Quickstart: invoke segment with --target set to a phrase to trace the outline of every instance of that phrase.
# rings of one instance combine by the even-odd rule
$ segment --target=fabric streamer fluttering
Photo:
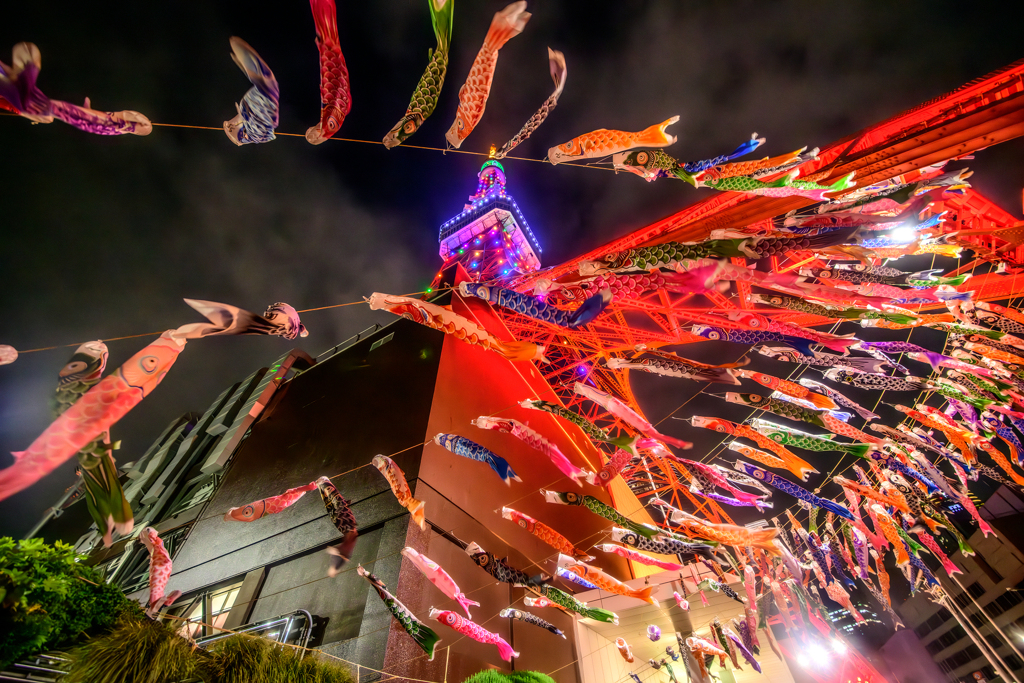
[[[548,48],[549,66],[552,79],[555,84],[555,89],[538,110],[524,125],[518,133],[501,147],[493,156],[497,159],[502,159],[512,150],[528,138],[546,119],[555,108],[566,83],[567,75],[567,69],[564,56],[562,52]]]
[[[37,123],[51,123],[55,118],[86,132],[101,135],[116,135],[131,134],[145,136],[152,132],[152,124],[147,117],[136,111],[104,112],[92,109],[89,98],[85,98],[84,107],[59,100],[50,100],[36,85],[41,67],[41,53],[34,43],[23,42],[15,45],[12,51],[12,62],[9,66],[0,61],[0,109],[5,109]]]
[[[525,11],[527,4],[525,0],[521,0],[510,4],[501,11],[495,14],[485,39],[471,67],[469,75],[459,91],[459,103],[455,119],[445,136],[451,146],[458,149],[462,143],[472,132],[483,116],[486,106],[497,63],[499,49],[509,40],[523,31],[532,14]]]
[[[188,341],[214,335],[255,334],[281,334],[281,326],[272,324],[265,318],[226,304],[186,299],[187,303],[204,316],[209,322],[188,324],[165,332],[156,340],[132,356],[118,369],[93,386],[68,408],[23,452],[15,453],[15,464],[0,471],[0,501],[30,486],[65,462],[103,434],[159,385]]]
[[[239,37],[230,37],[233,60],[246,75],[253,86],[243,96],[241,103],[236,103],[237,115],[233,118],[223,123],[224,130],[229,140],[237,145],[266,143],[275,139],[274,132],[279,122],[279,86],[270,68],[253,48]]]
[[[593,557],[575,547],[567,538],[550,527],[525,514],[508,507],[503,507],[501,511],[502,517],[515,523],[561,553],[565,554],[582,561],[589,561],[594,559]]]
[[[438,46],[428,53],[428,65],[414,91],[405,115],[395,125],[382,140],[388,150],[401,144],[416,132],[423,123],[433,112],[437,105],[447,71],[455,0],[428,0],[432,26]]]
[[[309,0],[317,34],[316,42],[320,57],[320,121],[306,131],[305,138],[311,144],[318,145],[331,138],[340,128],[351,109],[352,103],[349,76],[346,62],[340,47],[337,23],[337,10],[334,0]]]
[[[666,133],[666,128],[679,121],[679,116],[674,116],[666,120],[638,132],[627,132],[616,130],[599,129],[576,137],[548,150],[547,159],[551,164],[598,158],[610,155],[636,147],[644,146],[655,147],[664,147],[675,143],[677,137]]]
[[[149,594],[146,612],[147,616],[154,617],[165,607],[170,607],[181,594],[180,589],[165,594],[166,587],[171,575],[173,567],[171,558],[161,538],[153,527],[146,527],[139,536],[140,540],[147,550],[150,556],[149,569]]]
[[[425,577],[447,597],[457,602],[465,610],[467,617],[471,618],[468,606],[480,606],[480,603],[468,599],[448,573],[434,561],[410,547],[406,547],[401,552]]]
[[[77,453],[78,466],[81,476],[87,508],[100,533],[104,547],[112,546],[112,535],[115,531],[123,536],[129,534],[134,526],[133,513],[123,491],[118,470],[111,451],[118,446],[110,441],[109,433],[104,432]],[[80,345],[59,373],[58,385],[52,402],[54,419],[58,417],[101,380],[108,356],[107,346],[99,340]]]
[[[463,635],[479,642],[492,644],[497,647],[501,658],[508,662],[520,655],[505,640],[498,635],[488,631],[479,625],[450,610],[439,610],[431,606],[429,616],[446,625]]]
[[[405,477],[404,473],[392,459],[383,455],[376,455],[371,462],[375,468],[379,470],[388,482],[399,504],[409,511],[412,519],[421,529],[425,529],[425,503],[414,498],[410,487]]]
[[[9,345],[0,345],[0,366],[10,364],[17,360],[19,354],[15,348]]]
[[[445,307],[409,297],[379,293],[374,293],[366,300],[372,310],[384,310],[441,331],[469,344],[475,345],[494,351],[510,361],[523,361],[536,360],[544,363],[544,346],[528,342],[506,342],[499,340],[477,324]]]
[[[289,489],[283,493],[272,497],[266,498],[238,507],[231,508],[223,517],[224,521],[252,522],[266,515],[277,514],[294,504],[308,492],[318,488],[316,481],[307,484]]]
[[[501,479],[508,485],[514,480],[519,482],[523,481],[514,471],[506,460],[480,445],[464,437],[452,434],[438,433],[433,439],[434,443],[443,447],[457,455],[488,464]]]
[[[464,282],[459,284],[459,291],[462,296],[473,296],[540,321],[571,329],[589,323],[600,314],[611,300],[610,292],[601,292],[590,297],[575,311],[562,310],[538,298],[529,296],[510,289],[477,283]]]
[[[481,416],[471,421],[473,425],[483,429],[494,430],[512,435],[547,456],[556,467],[567,477],[582,487],[582,480],[593,474],[572,464],[556,445],[549,441],[533,429],[515,419],[486,416]]]
[[[351,558],[358,538],[358,530],[356,520],[348,501],[337,489],[327,477],[321,477],[315,482],[319,490],[329,519],[341,535],[341,542],[336,545],[330,546],[325,550],[330,558],[328,577],[334,577]]]
[[[428,656],[428,661],[432,661],[434,657],[436,646],[441,639],[434,631],[420,621],[406,606],[387,590],[386,584],[377,577],[359,565],[356,572],[368,581],[384,603],[388,610],[406,632]]]

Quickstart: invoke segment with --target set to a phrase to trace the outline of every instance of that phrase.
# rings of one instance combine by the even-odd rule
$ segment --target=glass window
[[[980,583],[976,581],[967,587],[967,591],[972,597],[976,599],[981,597],[986,591],[984,587],[982,587]]]
[[[229,585],[219,587],[184,598],[179,598],[178,604],[182,607],[176,607],[168,612],[173,615],[185,619],[179,632],[194,639],[218,634],[218,628],[224,626],[241,588],[243,582],[239,580]]]
[[[997,571],[979,554],[976,554],[971,558],[993,583],[998,583],[1003,580],[1004,577]]]
[[[944,607],[943,607],[921,624],[914,629],[915,633],[922,638],[951,619],[953,615]]]
[[[997,616],[1021,603],[1022,599],[1017,591],[1007,591],[988,604],[985,609],[993,616]]]

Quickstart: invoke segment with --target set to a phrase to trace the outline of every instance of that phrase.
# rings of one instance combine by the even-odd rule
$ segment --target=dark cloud
[[[24,349],[166,329],[195,319],[180,299],[185,296],[226,301],[256,310],[281,299],[303,309],[357,300],[373,291],[408,292],[422,289],[436,270],[436,226],[458,211],[474,186],[479,157],[335,141],[315,148],[300,138],[283,137],[269,145],[237,149],[218,131],[159,128],[148,138],[110,139],[86,135],[57,123],[45,127],[3,117],[0,126],[3,249],[0,253],[5,320],[0,341]],[[678,113],[676,156],[692,160],[729,151],[753,132],[768,136],[767,154],[825,144],[1017,59],[1015,25],[981,6],[958,3],[646,3],[637,1],[564,3],[531,2],[531,24],[502,50],[487,114],[464,148],[480,152],[511,137],[551,91],[545,47],[566,52],[569,82],[556,112],[515,154],[540,159],[551,146],[595,127],[637,130]],[[22,39],[38,43],[44,58],[40,86],[49,96],[79,102],[88,94],[98,109],[137,109],[159,122],[214,126],[230,116],[249,83],[229,58],[228,37],[239,34],[258,50],[282,82],[282,132],[301,133],[318,118],[318,72],[312,20],[304,4],[244,3],[141,4],[123,12],[97,12],[93,5],[52,6],[22,3],[6,10],[0,32],[0,53]],[[545,247],[544,262],[551,265],[669,214],[706,195],[676,181],[645,184],[637,177],[509,160],[509,185]],[[341,39],[352,75],[354,108],[339,136],[378,141],[402,114],[434,42],[423,0],[338,4]],[[187,410],[202,410],[226,387],[286,351],[290,345],[276,338],[207,339],[190,345],[160,388],[114,428],[122,462],[136,458],[169,421]],[[22,450],[49,423],[47,401],[69,349],[29,354],[0,370],[0,451]],[[494,13],[505,3],[457,1],[450,71],[440,107],[409,143],[442,147],[461,85]],[[981,190],[1017,212],[1021,179],[1015,142],[979,154],[973,180]],[[70,464],[41,484],[0,505],[0,532],[22,533],[72,480]],[[301,343],[313,355],[385,316],[352,305],[305,316],[312,335]],[[685,399],[684,389],[663,382],[657,390],[644,379],[637,383],[644,408],[657,420]],[[118,366],[147,340],[112,341],[110,368]]]

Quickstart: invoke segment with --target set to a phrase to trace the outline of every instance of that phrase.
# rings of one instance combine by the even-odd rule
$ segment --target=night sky
[[[331,140],[315,148],[300,138],[280,137],[271,144],[236,148],[221,132],[157,127],[149,137],[93,137],[62,124],[36,125],[15,117],[0,117],[2,224],[3,324],[0,340],[22,350],[162,330],[197,320],[181,297],[227,302],[259,312],[277,300],[305,309],[359,300],[374,291],[405,293],[425,289],[438,265],[436,238],[438,225],[458,212],[474,187],[481,157]],[[979,3],[848,3],[536,2],[527,29],[502,49],[486,115],[462,149],[481,152],[510,138],[550,93],[546,46],[564,51],[570,76],[557,110],[514,154],[540,160],[548,147],[597,127],[638,130],[678,113],[672,155],[689,161],[730,151],[754,132],[769,138],[760,155],[826,144],[1020,58],[1018,26]],[[43,53],[40,87],[48,96],[79,103],[87,95],[98,110],[139,110],[155,122],[218,127],[250,85],[229,57],[229,36],[240,35],[262,55],[281,83],[281,132],[302,133],[319,119],[318,62],[312,18],[307,3],[192,3],[138,3],[104,12],[89,3],[18,3],[5,9],[0,31],[2,61],[16,42],[34,41]],[[509,187],[544,247],[543,262],[550,266],[665,216],[711,194],[678,182],[645,183],[632,175],[511,160],[505,163]],[[354,107],[337,137],[378,141],[402,115],[434,43],[425,0],[339,1],[339,30],[352,81]],[[221,390],[284,353],[292,344],[278,338],[234,337],[191,343],[158,390],[113,428],[120,463],[136,459],[169,422],[186,411],[204,411]],[[13,365],[0,367],[0,466],[7,466],[51,421],[48,401],[71,348],[25,354]],[[458,92],[500,1],[456,0],[450,67],[440,104],[409,144],[441,147],[454,115]],[[1022,142],[1015,141],[977,154],[974,187],[1019,216]],[[0,533],[22,535],[73,480],[73,460],[39,484],[0,504]],[[310,334],[299,346],[314,355],[389,315],[355,305],[303,315]],[[648,418],[658,422],[697,386],[647,376],[633,380]],[[147,342],[143,338],[111,342],[108,370],[115,368]],[[666,420],[665,431],[694,440],[696,430]]]

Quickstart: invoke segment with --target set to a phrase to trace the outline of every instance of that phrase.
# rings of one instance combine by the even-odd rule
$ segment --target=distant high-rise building
[[[940,568],[934,572],[953,604],[948,607],[933,601],[928,593],[921,591],[896,608],[909,631],[901,630],[882,648],[882,654],[901,681],[914,679],[907,667],[916,670],[920,665],[908,656],[908,638],[919,642],[949,682],[1006,681],[990,662],[990,658],[1003,662],[1013,675],[1024,676],[1024,578],[1024,552],[1014,542],[1019,536],[1024,517],[1024,503],[1005,487],[1000,487],[981,508],[981,513],[995,529],[995,534],[986,537],[980,529],[967,539],[975,554],[966,557],[959,551],[949,557],[963,573],[949,577]]]

